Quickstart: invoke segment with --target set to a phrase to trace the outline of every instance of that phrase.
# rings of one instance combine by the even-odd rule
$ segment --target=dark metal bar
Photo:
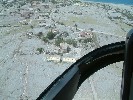
[[[91,75],[95,72],[104,67],[112,63],[122,61],[124,60],[124,54],[125,42],[117,42],[119,43],[115,43],[104,46],[93,51],[84,56],[71,66],[56,79],[49,85],[49,87],[44,90],[37,99],[38,100],[72,100],[72,99],[74,96],[79,87],[82,83],[85,80]]]
[[[38,100],[71,100],[76,92],[77,92],[78,83],[80,75],[79,72],[79,68],[77,66],[73,66],[68,69],[53,82],[52,83],[46,90],[42,93],[41,94],[37,99]]]
[[[132,77],[133,73],[133,28],[127,35],[125,45],[126,45],[125,50],[125,58],[124,62],[123,75],[122,83],[121,88],[121,100],[133,100],[133,75]]]

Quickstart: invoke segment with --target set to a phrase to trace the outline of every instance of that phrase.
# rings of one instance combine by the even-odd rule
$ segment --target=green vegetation
[[[113,8],[111,6],[106,4],[102,4],[102,8],[107,11],[111,10]]]
[[[51,0],[52,3],[55,4],[58,2],[55,0]]]
[[[48,41],[47,37],[43,37],[42,39],[46,44]]]
[[[122,16],[127,17],[127,19],[132,21],[133,20],[133,16],[130,11],[129,11],[125,9],[121,11],[118,7],[117,9],[114,10],[118,13],[121,13]]]
[[[58,46],[60,46],[60,43],[66,43],[70,45],[74,45],[72,46],[77,47],[77,41],[73,39],[68,39],[64,40],[63,38],[57,38],[55,41],[55,45]]]
[[[92,42],[94,40],[91,38],[87,38],[82,41],[85,43]]]
[[[133,15],[128,11],[123,12],[125,11],[121,12],[123,16],[126,16],[127,18],[128,19],[132,21],[133,21]]]
[[[21,2],[19,3],[21,7],[22,6],[23,6],[27,3],[25,2]]]
[[[121,19],[120,20],[122,19],[120,15],[120,18],[118,15],[117,17],[113,17],[113,19],[119,19],[117,20]]]
[[[32,30],[33,28],[35,27],[31,25],[32,26],[30,26]]]
[[[42,0],[42,2],[45,2],[47,0]]]
[[[77,40],[81,43],[84,43],[93,42],[93,39],[91,38],[87,38],[83,39],[81,39]]]
[[[48,13],[49,15],[45,15],[45,18],[46,16],[49,20],[50,17],[49,17],[50,13]]]
[[[66,42],[62,39],[64,38],[57,38],[55,41],[55,45],[58,46],[60,46],[60,43]]]
[[[117,8],[114,10],[118,13],[121,13],[121,16],[119,17],[114,17],[114,19],[118,20],[118,19],[122,21],[124,16],[125,17],[130,21],[133,21],[133,14],[129,11],[126,9],[122,10],[118,8]],[[130,23],[122,22],[131,27],[133,27],[133,25]]]
[[[38,38],[39,36],[40,40],[43,35],[42,31],[41,33],[40,31],[37,35]]]
[[[57,21],[56,23],[60,24],[61,25],[66,25],[62,22]]]
[[[73,0],[73,3],[81,3],[81,1],[79,0]]]
[[[44,52],[44,49],[42,48],[37,48],[36,52],[37,50],[39,53],[40,54]]]
[[[77,47],[77,41],[76,41],[73,39],[67,39],[65,42],[70,45],[74,45],[72,46]]]
[[[43,39],[41,40],[45,42],[45,43],[49,42],[49,40],[55,39],[53,38],[57,35],[55,34],[51,31],[50,31],[48,32],[46,37],[43,37],[43,33],[41,32],[40,32],[36,35],[41,39]]]
[[[57,35],[55,34],[51,31],[50,30],[47,34],[46,38],[48,38],[50,40],[55,39],[53,38]]]

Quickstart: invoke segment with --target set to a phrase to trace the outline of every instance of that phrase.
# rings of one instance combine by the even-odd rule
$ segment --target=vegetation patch
[[[37,48],[36,52],[37,50],[39,53],[40,54],[44,52],[44,49],[42,48]]]
[[[46,38],[48,38],[50,40],[55,39],[53,38],[57,35],[55,34],[51,31],[50,30],[47,34]]]
[[[60,42],[61,43],[65,42],[63,38],[57,38],[55,41],[55,45],[58,46],[60,46]]]
[[[73,39],[67,39],[65,42],[70,45],[74,45],[72,46],[77,47],[77,41]]]
[[[39,36],[40,40],[43,35],[42,31],[41,33],[40,31],[37,35],[38,38]]]
[[[47,37],[43,37],[42,40],[43,41],[46,43],[48,42],[48,38]]]

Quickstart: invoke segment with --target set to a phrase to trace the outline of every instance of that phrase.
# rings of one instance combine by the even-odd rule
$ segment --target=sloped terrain
[[[62,5],[49,3],[45,3],[40,2],[39,4],[32,5],[28,3],[21,5],[17,4],[17,3],[10,7],[6,8],[0,4],[0,100],[35,100],[44,89],[59,75],[73,63],[71,62],[61,62],[47,61],[47,55],[53,56],[56,55],[63,57],[69,57],[82,56],[95,49],[104,45],[115,42],[125,40],[126,33],[129,31],[132,26],[131,20],[132,13],[132,7],[128,6],[121,7],[113,5],[92,3],[78,3],[80,4],[74,3],[70,5]],[[123,62],[119,63],[113,64],[101,70],[96,73],[90,78],[86,80],[79,90],[73,100],[115,100],[119,99],[121,79],[122,66]],[[124,14],[129,10],[130,16]],[[117,18],[121,16],[123,18]],[[90,37],[87,35],[90,34]],[[66,46],[65,48],[64,43]],[[123,14],[123,16],[120,15]],[[83,35],[83,37],[80,36]]]

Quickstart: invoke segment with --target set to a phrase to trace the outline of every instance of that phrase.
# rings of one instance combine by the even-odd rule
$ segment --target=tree
[[[91,38],[87,38],[83,40],[84,43],[91,42],[94,40]]]
[[[42,0],[42,2],[45,2],[47,0]]]
[[[54,4],[58,2],[56,0],[52,0],[50,1]]]
[[[57,38],[55,41],[55,45],[58,46],[59,46],[61,45],[59,44],[64,42],[63,38]]]
[[[68,53],[72,50],[71,49],[68,45],[67,49],[67,53]]]
[[[44,52],[44,49],[42,48],[37,48],[36,52],[37,50],[39,53],[40,54]]]
[[[44,35],[42,34],[44,33],[40,32],[36,35],[40,38]]]
[[[48,32],[46,37],[50,40],[55,39],[53,38],[57,35],[55,34],[51,31]]]
[[[76,41],[73,39],[68,39],[67,38],[66,43],[74,46],[75,47],[77,47],[77,41]]]
[[[43,37],[42,39],[46,44],[48,41],[47,37]]]
[[[76,29],[77,31],[77,24],[74,25]]]
[[[91,28],[90,27],[90,31],[93,31],[95,29]]]

